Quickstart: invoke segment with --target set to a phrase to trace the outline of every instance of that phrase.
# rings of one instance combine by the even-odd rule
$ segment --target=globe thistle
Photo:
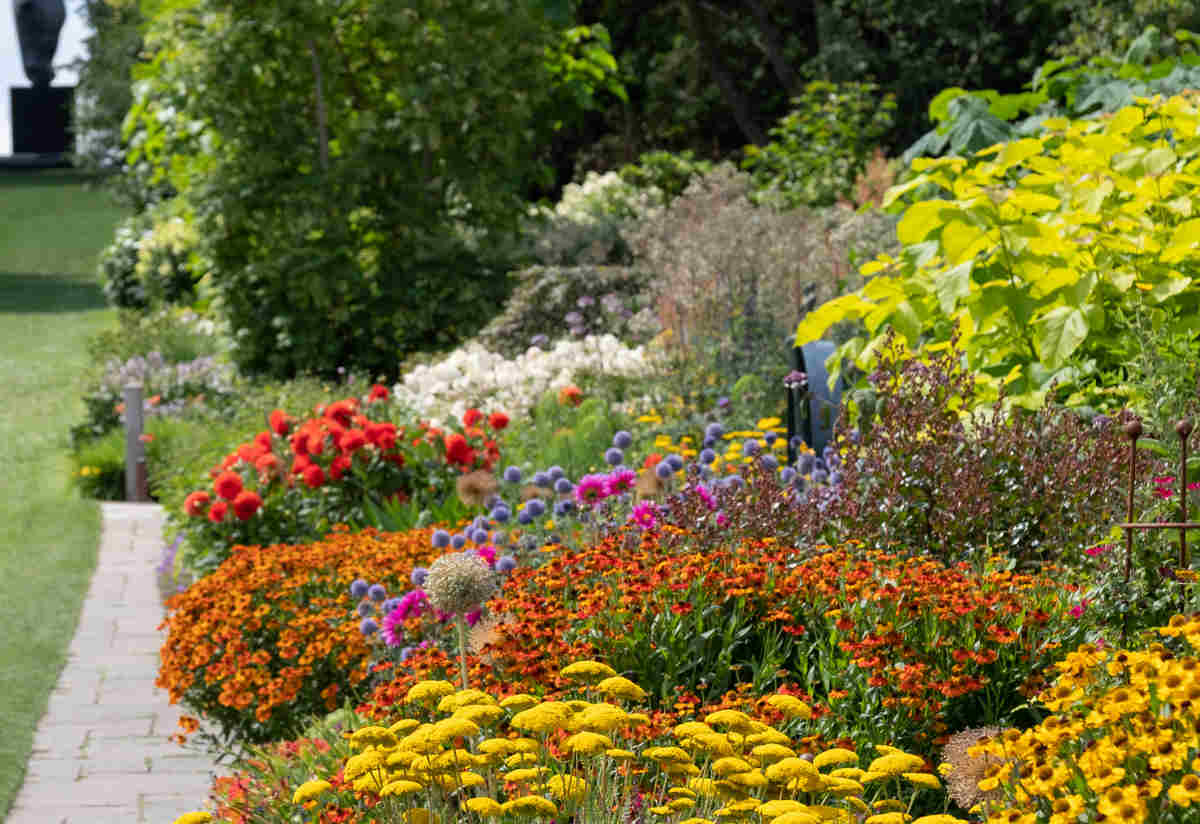
[[[778,467],[778,461],[772,454],[763,454],[759,459],[760,463],[769,471],[775,471]]]
[[[430,568],[424,587],[433,606],[445,613],[464,614],[478,608],[494,594],[498,587],[495,576],[485,563],[475,552],[446,554],[437,559]]]
[[[778,438],[778,434],[772,431],[766,431],[762,436],[767,446],[772,446]]]
[[[514,465],[510,465],[504,469],[503,477],[506,482],[513,483],[519,483],[522,478],[522,473],[520,468]]]
[[[550,488],[554,482],[546,471],[538,471],[532,476],[531,483],[535,486],[541,488]]]
[[[780,474],[780,479],[783,484],[790,484],[795,479],[797,474],[795,469],[789,466],[784,468]]]
[[[627,431],[622,430],[617,432],[613,438],[613,446],[622,450],[630,448],[633,443],[633,436]]]
[[[418,588],[422,587],[428,575],[429,571],[427,568],[418,566],[413,569],[410,575],[410,580],[413,586]]]
[[[456,534],[452,536],[450,543],[451,548],[455,550],[460,550],[467,544],[467,537],[462,534]]]
[[[531,524],[533,520],[533,515],[529,512],[528,508],[524,508],[518,512],[517,518],[517,522],[523,526]]]
[[[436,529],[432,535],[431,541],[434,548],[445,548],[449,546],[451,541],[451,536],[445,529]]]
[[[568,494],[572,492],[575,486],[566,478],[561,476],[554,481],[554,490],[559,494]]]
[[[356,611],[359,617],[365,618],[371,615],[374,610],[372,604],[367,601],[361,601],[356,607]]]
[[[553,512],[557,516],[563,516],[568,514],[574,510],[574,502],[570,499],[563,499],[556,502]]]
[[[699,463],[703,466],[710,466],[716,459],[716,454],[712,448],[704,448],[699,455]]]
[[[506,575],[516,568],[517,562],[513,556],[506,555],[498,559],[496,563],[496,571]]]
[[[744,441],[742,453],[749,456],[757,455],[761,450],[761,445],[757,439],[752,438]]]
[[[679,471],[684,467],[685,462],[682,456],[676,453],[673,453],[665,459],[667,463],[669,463],[674,471]]]
[[[724,434],[724,428],[719,422],[715,422],[708,425],[705,430],[705,439],[710,439],[714,441],[719,438]]]
[[[674,473],[674,469],[669,461],[664,460],[655,465],[655,473],[658,478],[664,481],[670,479]]]
[[[377,622],[372,618],[364,618],[360,625],[360,630],[364,636],[370,636],[377,632],[379,628]]]
[[[500,524],[506,523],[511,518],[511,511],[505,506],[498,506],[490,511],[490,518]]]
[[[561,478],[564,478],[566,473],[559,465],[553,465],[547,470],[547,474],[552,481],[556,481]]]
[[[528,511],[531,517],[539,517],[545,513],[545,505],[543,501],[537,498],[532,498],[525,505],[524,511]]]
[[[367,594],[369,586],[365,580],[361,579],[356,579],[350,586],[350,593],[353,598],[362,598]]]
[[[808,475],[812,473],[815,463],[815,456],[811,453],[805,453],[799,456],[796,465],[797,471],[802,475]]]
[[[621,463],[624,458],[624,453],[620,448],[612,447],[605,451],[604,459],[611,467]]]
[[[727,477],[724,482],[726,488],[734,490],[741,489],[744,483],[744,479],[738,474],[732,474]]]
[[[377,583],[369,587],[367,594],[371,601],[379,603],[384,601],[387,597],[386,589],[383,585]]]

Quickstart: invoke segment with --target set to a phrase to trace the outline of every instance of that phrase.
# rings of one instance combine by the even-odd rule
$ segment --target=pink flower
[[[473,627],[480,621],[482,614],[482,609],[480,608],[467,613],[465,618],[467,625]]]
[[[476,552],[490,567],[494,567],[497,553],[495,547],[489,544],[477,548]]]
[[[415,589],[403,596],[399,604],[391,614],[395,614],[399,615],[398,620],[402,621],[422,614],[428,602],[428,597],[424,591],[420,589]]]
[[[695,488],[696,493],[705,504],[710,511],[714,511],[717,507],[716,501],[709,489],[703,484],[697,484]]]
[[[399,647],[403,645],[403,625],[404,617],[401,613],[401,608],[397,607],[387,614],[383,619],[381,630],[381,635],[388,647]]]
[[[631,491],[635,488],[637,481],[637,474],[631,470],[622,470],[611,473],[606,480],[608,495],[617,495],[622,493]]]
[[[721,527],[725,527],[728,523],[728,519],[723,512],[718,512],[716,517],[716,521],[717,525]]]
[[[582,504],[593,506],[601,500],[608,496],[607,477],[602,475],[585,475],[577,484],[575,490],[575,498]]]
[[[645,530],[651,529],[657,524],[656,509],[654,504],[648,501],[643,501],[636,505],[633,509],[630,515],[630,521]]]
[[[1102,554],[1112,549],[1114,545],[1108,544],[1098,544],[1084,550],[1086,555],[1094,557]]]
[[[1083,601],[1078,605],[1070,609],[1069,612],[1070,616],[1074,618],[1078,618],[1082,616],[1091,602],[1089,599],[1083,599]]]

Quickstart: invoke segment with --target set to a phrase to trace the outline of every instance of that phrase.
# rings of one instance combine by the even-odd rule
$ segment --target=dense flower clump
[[[360,577],[384,582],[399,590],[414,566],[428,562],[438,551],[431,548],[429,529],[389,535],[369,530],[356,534],[336,532],[324,540],[310,545],[239,546],[221,567],[170,599],[158,686],[168,690],[171,702],[180,702],[248,740],[270,740],[291,732],[307,714],[328,712],[367,678],[370,648],[354,617],[350,584]]]

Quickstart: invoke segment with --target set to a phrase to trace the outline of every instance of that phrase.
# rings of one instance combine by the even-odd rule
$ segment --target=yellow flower
[[[819,775],[813,763],[798,757],[790,757],[777,762],[767,767],[764,773],[769,780],[780,783],[799,778],[814,777]]]
[[[586,660],[573,663],[561,669],[559,674],[563,677],[573,681],[580,681],[584,682],[617,676],[617,672],[609,666],[600,662]]]
[[[413,808],[401,813],[405,824],[436,824],[437,818],[430,813],[430,811],[424,808]]]
[[[1182,776],[1178,783],[1168,788],[1167,793],[1168,797],[1175,805],[1187,807],[1192,803],[1200,803],[1200,777],[1193,773]]]
[[[425,703],[431,705],[443,697],[455,693],[456,689],[452,683],[444,680],[428,680],[417,683],[408,690],[405,699],[406,703]]]
[[[742,712],[730,709],[725,709],[711,713],[705,717],[705,723],[714,726],[725,727],[744,735],[755,731],[753,723],[749,716]]]
[[[605,751],[606,756],[615,760],[631,760],[637,755],[630,750],[618,748],[613,748]]]
[[[534,766],[510,770],[505,776],[505,780],[515,782],[529,782],[538,780],[541,776],[549,772],[549,768],[542,766]]]
[[[476,704],[463,707],[455,711],[452,717],[464,719],[481,726],[491,726],[501,719],[505,714],[503,709],[498,706],[490,705]]]
[[[539,703],[539,699],[533,696],[522,693],[510,696],[500,701],[500,707],[518,712],[527,709]]]
[[[383,786],[379,793],[381,797],[408,795],[414,793],[419,792],[424,788],[421,783],[407,779],[399,779],[390,781]]]
[[[552,801],[540,796],[523,796],[507,801],[501,805],[501,809],[504,814],[512,814],[524,817],[543,817],[550,818],[558,815],[558,809]]]
[[[776,417],[768,417],[759,420],[756,424],[756,429],[761,430],[768,430],[780,426],[782,422],[780,418]]]
[[[514,768],[529,764],[535,764],[539,761],[538,757],[535,753],[525,752],[518,752],[504,759],[505,767]]]
[[[213,820],[211,813],[204,811],[195,811],[183,814],[175,820],[174,824],[204,824]],[[295,801],[292,803],[300,803]]]
[[[816,755],[812,761],[813,766],[819,769],[829,765],[856,762],[859,756],[854,752],[848,749],[842,748],[832,748]]]
[[[588,785],[583,779],[570,775],[554,775],[547,781],[547,789],[551,796],[559,800],[571,802],[578,801],[587,795]]]
[[[615,698],[620,698],[631,701],[639,702],[645,700],[646,694],[642,688],[633,682],[621,676],[613,676],[604,679],[596,685],[599,690]]]
[[[767,786],[769,782],[761,770],[756,769],[752,769],[744,772],[737,772],[728,776],[727,781],[741,788],[750,789],[758,789]]]
[[[811,812],[806,809],[788,812],[774,818],[770,819],[769,824],[821,824],[823,819],[818,814]]]
[[[863,824],[904,824],[906,817],[903,812],[892,811],[890,812],[878,813],[868,817]]]
[[[692,818],[688,818],[678,823],[681,824],[714,824],[714,822],[708,819],[697,817]]]
[[[946,814],[934,814],[922,816],[914,820],[911,824],[970,824],[965,820]]]
[[[901,775],[911,783],[922,788],[935,789],[941,789],[941,783],[937,777],[929,773],[906,772]]]
[[[769,820],[788,812],[803,811],[807,809],[805,805],[795,800],[783,799],[777,799],[759,805],[755,811],[765,820]]]
[[[623,726],[628,722],[628,714],[618,706],[606,703],[599,703],[591,705],[575,716],[572,720],[580,729],[595,732],[610,732]]]
[[[613,747],[613,741],[606,736],[597,733],[584,731],[575,734],[567,738],[563,743],[563,749],[567,752],[574,754],[595,755]]]
[[[382,769],[368,772],[361,775],[352,782],[352,788],[358,792],[365,792],[378,793],[388,781],[388,777]]]
[[[461,708],[473,705],[493,705],[497,702],[492,696],[480,690],[472,688],[458,691],[452,694],[442,697],[437,706],[438,711],[451,713]]]
[[[300,785],[294,792],[292,802],[294,804],[301,804],[313,799],[332,789],[332,783],[322,780],[311,780]],[[182,817],[174,824],[198,824],[211,819],[194,819],[186,820]]]
[[[469,788],[486,785],[486,778],[476,773],[465,770],[457,773],[450,773],[436,776],[434,781],[441,789],[447,792],[452,792],[460,788]]]
[[[493,738],[488,738],[478,744],[478,750],[483,753],[491,755],[507,756],[515,751],[514,743],[509,739]]]
[[[868,773],[882,773],[886,775],[898,775],[920,769],[924,766],[924,760],[917,756],[901,752],[887,754],[873,760],[868,767]]]
[[[793,757],[797,754],[791,748],[777,743],[770,743],[757,745],[751,751],[751,755],[765,762],[773,762],[786,757]]]
[[[667,806],[674,812],[680,812],[685,810],[689,810],[694,808],[696,804],[695,800],[688,798],[676,798],[668,802]]]
[[[487,818],[498,818],[502,816],[503,812],[501,804],[489,797],[478,797],[468,799],[463,805],[464,808],[481,816]]]
[[[559,702],[544,702],[535,706],[517,713],[510,721],[510,725],[515,728],[530,732],[542,734],[558,729],[563,728],[571,713],[569,707]]]
[[[345,763],[343,775],[345,780],[352,781],[367,772],[383,765],[386,759],[386,754],[378,750],[370,750],[350,757]]]
[[[691,758],[686,751],[678,747],[653,747],[645,750],[643,754],[646,757],[660,763],[665,762],[690,762]]]
[[[700,796],[711,798],[717,797],[718,791],[715,782],[709,778],[692,778],[687,783],[687,787]]]
[[[389,731],[398,736],[405,735],[420,726],[421,723],[415,719],[404,718],[397,721],[388,727]]]
[[[450,742],[459,737],[467,738],[477,736],[480,732],[479,726],[470,720],[456,716],[452,716],[434,723],[430,738],[444,744]]]

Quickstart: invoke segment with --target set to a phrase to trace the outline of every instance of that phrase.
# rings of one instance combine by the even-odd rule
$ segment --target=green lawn
[[[0,170],[0,383],[6,390],[0,418],[0,489],[0,597],[0,696],[0,799],[0,819],[4,819],[21,783],[35,727],[60,672],[96,560],[99,532],[99,506],[76,496],[68,485],[67,428],[83,414],[76,381],[84,366],[87,337],[115,322],[94,276],[97,252],[110,240],[122,212],[103,192],[87,189],[79,175],[64,171],[38,172]]]

